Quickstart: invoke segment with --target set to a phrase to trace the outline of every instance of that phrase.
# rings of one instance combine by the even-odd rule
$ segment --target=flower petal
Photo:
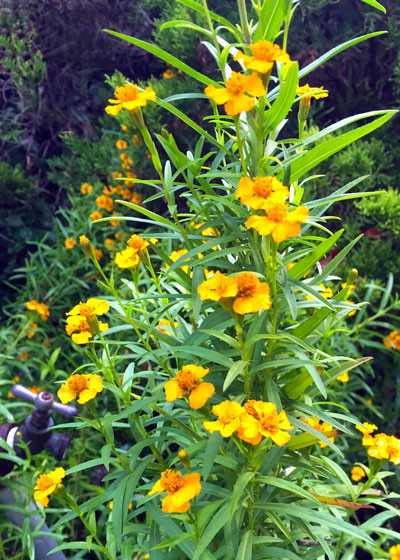
[[[175,379],[174,379],[167,381],[164,386],[166,397],[167,402],[171,402],[177,399],[182,398],[183,394],[183,392],[181,388]]]
[[[213,396],[215,392],[215,388],[213,384],[205,382],[202,382],[196,387],[192,390],[189,396],[189,404],[192,409],[199,409],[203,407],[209,398]]]

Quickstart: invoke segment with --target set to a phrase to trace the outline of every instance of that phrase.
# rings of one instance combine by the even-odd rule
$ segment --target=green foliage
[[[6,162],[0,160],[0,195],[4,206],[11,207],[17,203],[22,201],[30,196],[35,185],[33,181],[25,176],[22,166],[18,164],[14,167],[12,167]]]
[[[379,195],[368,198],[358,202],[356,204],[362,215],[367,217],[375,222],[380,230],[388,230],[393,233],[396,237],[400,237],[400,191],[390,188],[386,191]]]

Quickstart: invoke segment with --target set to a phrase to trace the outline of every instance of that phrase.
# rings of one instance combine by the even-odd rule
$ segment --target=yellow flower
[[[235,297],[237,294],[237,280],[234,278],[229,278],[217,271],[213,276],[199,285],[197,289],[199,295],[202,301],[207,300],[220,301],[221,299]]]
[[[166,79],[170,79],[174,77],[175,76],[174,72],[170,69],[168,68],[163,74],[163,78]]]
[[[41,392],[41,388],[38,386],[32,386],[27,388],[29,389],[29,390],[36,394],[39,394]]]
[[[271,70],[275,61],[286,63],[290,63],[291,61],[288,53],[277,45],[265,40],[260,40],[255,43],[248,46],[252,52],[252,55],[245,55],[239,50],[234,57],[234,61],[241,60],[246,69],[250,70],[254,70],[261,73],[266,73]]]
[[[66,238],[64,243],[66,248],[69,249],[73,249],[77,242],[75,239],[71,238]]]
[[[358,482],[363,478],[367,477],[366,476],[366,474],[363,468],[357,465],[353,467],[351,471],[351,477],[353,481]]]
[[[115,220],[111,219],[110,221],[110,225],[114,227],[117,227],[119,225],[120,221],[121,220]],[[111,218],[115,218],[120,216],[120,213],[116,212],[111,217]]]
[[[27,338],[30,339],[34,337],[35,335],[35,330],[31,330],[27,335]],[[33,323],[29,323],[28,327],[32,329],[37,329],[38,325],[37,324],[32,322]]]
[[[126,188],[121,190],[120,194],[124,200],[130,200],[132,195],[132,194],[129,188]]]
[[[365,446],[371,445],[373,441],[373,436],[370,435],[379,428],[376,425],[368,423],[369,422],[365,422],[361,425],[356,425],[355,428],[360,431],[363,435],[362,444]]]
[[[209,398],[213,396],[215,389],[213,384],[200,381],[204,376],[208,374],[209,370],[202,367],[191,364],[184,366],[179,370],[174,378],[165,383],[164,387],[167,403],[181,398],[185,395],[189,394],[189,406],[194,409],[199,409],[203,407]]]
[[[320,294],[323,298],[327,299],[331,299],[333,296],[333,292],[331,288],[327,288],[322,282],[318,287],[321,289]],[[314,296],[308,295],[306,297],[307,300],[315,300]]]
[[[258,311],[261,309],[269,309],[271,306],[269,285],[264,282],[260,282],[256,275],[251,272],[242,272],[237,275],[235,279],[237,283],[237,293],[233,305],[233,310],[237,313],[243,315],[247,313],[253,313]]]
[[[343,383],[347,383],[349,380],[349,375],[347,371],[337,377],[336,379],[339,381],[341,381]]]
[[[90,214],[90,217],[93,222],[94,221],[101,219],[103,216],[103,214],[102,213],[98,211],[95,211]]]
[[[50,313],[47,305],[43,303],[40,303],[35,300],[31,300],[25,304],[28,310],[30,310],[34,311],[39,314],[42,319],[46,321],[50,314]]]
[[[212,407],[212,413],[218,417],[218,421],[203,422],[203,427],[210,433],[214,433],[215,431],[219,431],[223,437],[230,437],[241,427],[241,416],[245,410],[238,402],[226,400],[219,404]]]
[[[108,185],[104,185],[103,192],[105,195],[109,196],[116,192],[117,191],[117,187],[110,186]]]
[[[393,545],[389,550],[390,555],[391,553],[391,560],[400,560],[400,545]]]
[[[111,197],[104,194],[96,198],[96,204],[98,208],[105,209],[109,212],[113,211],[114,203]]]
[[[386,434],[382,433],[376,435],[371,438],[373,440],[368,444],[368,455],[375,458],[380,460],[385,459],[392,461],[395,465],[400,464],[400,440],[394,436],[389,436]]]
[[[38,503],[44,507],[48,506],[49,500],[48,496],[54,493],[54,492],[65,476],[65,470],[61,467],[59,467],[47,474],[40,475],[38,479],[34,488],[34,498]]]
[[[148,494],[151,496],[156,493],[169,493],[162,501],[162,511],[166,513],[177,513],[186,512],[190,507],[190,500],[199,495],[201,490],[200,473],[191,473],[182,478],[181,472],[168,469],[161,473],[161,478],[156,482],[151,490]]]
[[[157,330],[158,330],[169,336],[171,336],[171,331],[172,327],[170,321],[166,319],[161,319],[158,323]],[[175,322],[174,324],[174,328],[178,327],[178,323]],[[169,327],[170,330],[167,330],[162,327]]]
[[[262,236],[272,235],[274,242],[279,243],[287,239],[295,237],[300,234],[301,230],[299,223],[305,223],[309,213],[308,207],[300,206],[288,213],[288,205],[278,202],[270,202],[265,209],[265,216],[253,215],[248,218],[245,225],[247,229],[253,228]]]
[[[357,309],[354,309],[350,311],[350,312],[346,315],[350,317],[355,315],[357,313]],[[354,302],[352,302],[349,300],[345,300],[345,302],[354,306],[355,306]]]
[[[182,250],[172,251],[172,252],[169,256],[170,260],[174,262],[175,262],[180,258],[185,255],[188,251],[185,249],[180,249]],[[179,268],[182,270],[186,273],[188,273],[189,267],[188,265],[184,265]],[[166,264],[166,265],[167,270],[170,266]]]
[[[119,139],[119,140],[116,141],[115,145],[119,150],[126,149],[128,146],[127,142],[124,140]]]
[[[142,144],[142,141],[139,135],[138,134],[134,134],[132,137],[132,140],[133,144],[138,145]]]
[[[301,421],[305,422],[305,423],[319,432],[324,434],[327,433],[331,432],[333,429],[332,425],[326,422],[321,423],[320,425],[320,419],[315,417],[316,418],[312,418],[310,417],[306,420],[303,418],[301,418]],[[328,444],[323,441],[319,441],[320,448],[325,448]],[[334,442],[335,438],[333,437],[328,437],[329,441]]]
[[[346,285],[348,284],[345,282],[343,283],[341,283],[341,288],[343,289],[347,288],[348,292],[348,294],[350,294],[355,290],[356,286],[355,284]]]
[[[146,251],[148,246],[149,246],[149,242],[148,242],[135,233],[134,235],[133,235],[129,238],[127,242],[128,246],[132,248],[138,253],[144,252]]]
[[[101,376],[96,374],[77,374],[70,376],[57,392],[57,396],[64,405],[79,396],[77,403],[84,404],[96,397],[97,394],[103,391],[103,384]]]
[[[66,313],[67,317],[66,332],[76,344],[86,344],[93,336],[93,334],[98,334],[98,332],[107,332],[108,328],[108,324],[97,320],[97,316],[108,312],[110,306],[106,301],[93,298],[91,298],[85,303],[81,303],[77,305],[70,311]],[[77,333],[76,331],[82,331]]]
[[[86,183],[85,183],[81,185],[80,190],[82,194],[89,194],[92,192],[93,188],[90,184]]]
[[[19,354],[18,359],[21,361],[26,361],[29,357],[29,353],[26,351]]]
[[[105,246],[108,250],[113,247],[114,243],[115,245],[115,240],[111,238],[106,238],[105,241]]]
[[[216,104],[224,104],[225,111],[228,115],[233,116],[245,111],[249,111],[255,106],[255,97],[264,96],[266,91],[261,79],[256,72],[250,75],[246,75],[236,72],[232,72],[232,76],[227,81],[224,88],[217,88],[211,84],[205,88],[204,93],[213,100]]]
[[[387,337],[383,339],[383,343],[385,347],[392,349],[394,349],[394,348],[398,351],[400,351],[400,335],[399,331],[395,330],[394,330]]]
[[[103,254],[101,250],[99,249],[94,248],[94,255],[96,260],[99,261],[102,257]]]
[[[127,247],[126,249],[120,252],[116,253],[115,258],[115,262],[118,267],[123,269],[132,268],[137,268],[140,261],[138,253],[131,247]]]
[[[156,238],[150,238],[149,241],[152,245],[154,245],[158,243],[160,241]]]
[[[140,194],[136,192],[133,192],[131,197],[130,202],[131,202],[138,205],[142,205],[142,198]]]
[[[291,438],[290,434],[286,431],[294,429],[283,410],[278,414],[275,403],[251,400],[244,404],[245,413],[241,415],[240,422],[240,427],[238,431],[238,437],[243,440],[253,445],[257,445],[261,441],[262,437],[271,438],[274,443],[281,447],[287,443]]]
[[[114,93],[116,99],[111,99],[107,100],[112,104],[105,108],[106,113],[115,116],[124,108],[130,111],[138,109],[146,105],[148,100],[155,101],[156,97],[155,93],[151,87],[147,87],[144,91],[140,91],[137,86],[127,83],[123,86],[117,87]]]
[[[244,177],[240,179],[235,197],[240,199],[242,204],[256,210],[265,208],[270,201],[275,201],[284,203],[287,198],[289,198],[289,191],[288,187],[284,186],[279,180],[272,176],[267,176],[265,177],[254,177],[253,180],[248,177]]]
[[[312,99],[318,99],[328,97],[328,93],[323,91],[325,88],[323,86],[319,87],[310,87],[307,83],[303,86],[299,86],[296,91],[297,95],[300,96],[307,94],[309,95],[301,100],[304,102],[308,99],[308,105]]]
[[[121,124],[121,128],[125,133],[128,129],[128,128],[125,124]]]

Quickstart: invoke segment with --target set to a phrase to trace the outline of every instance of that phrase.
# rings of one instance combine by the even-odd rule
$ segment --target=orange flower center
[[[269,62],[273,62],[277,53],[280,50],[278,46],[273,44],[268,41],[261,40],[254,44],[249,46],[255,58],[265,61]]]
[[[270,206],[266,211],[266,212],[268,216],[272,221],[279,222],[283,222],[287,214],[287,206],[284,204],[277,203],[275,204]]]
[[[52,486],[54,485],[54,483],[52,479],[49,475],[45,474],[44,475],[40,475],[37,481],[36,487],[40,490],[46,490]]]
[[[94,308],[86,303],[82,303],[84,304],[80,304],[80,315],[81,315],[87,318],[93,316],[94,312]]]
[[[279,427],[277,424],[277,418],[275,414],[264,415],[264,414],[257,420],[259,420],[263,429],[269,431],[270,433],[274,433],[278,431]]]
[[[177,372],[175,379],[182,391],[186,393],[190,392],[197,386],[199,382],[197,378],[192,371],[188,370],[181,370]]]
[[[273,185],[272,178],[268,177],[255,177],[255,181],[253,186],[253,190],[256,195],[262,198],[267,198],[272,194],[273,190]]]
[[[256,419],[258,420],[259,418],[259,416],[257,412],[254,407],[255,400],[248,400],[244,405],[246,412]]]
[[[137,87],[130,84],[126,84],[125,86],[116,88],[115,93],[115,97],[121,101],[122,102],[133,101],[137,99],[137,95],[139,91]]]
[[[76,393],[80,393],[86,389],[88,389],[88,383],[87,378],[83,375],[79,374],[75,374],[68,379],[68,388]]]
[[[233,72],[231,77],[226,83],[226,88],[231,95],[233,96],[241,94],[244,90],[243,81],[244,76],[243,76],[239,73]]]
[[[255,295],[258,283],[257,277],[253,273],[247,272],[243,272],[236,277],[238,289],[237,293],[237,297],[247,297]]]
[[[128,241],[128,245],[136,251],[138,252],[142,251],[146,249],[146,242],[137,235],[132,235]],[[130,191],[128,189],[128,191],[130,195]]]
[[[164,491],[169,493],[173,493],[180,489],[183,483],[182,477],[180,471],[175,472],[174,470],[168,469],[161,474],[161,485]]]

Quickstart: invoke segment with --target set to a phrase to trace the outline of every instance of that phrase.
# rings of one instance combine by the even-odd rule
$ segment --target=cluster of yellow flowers
[[[141,259],[145,264],[149,264],[149,257],[147,248],[150,243],[143,239],[139,235],[133,234],[129,239],[127,243],[127,247],[123,251],[116,253],[115,258],[115,262],[119,268],[125,269],[128,268],[137,268]]]
[[[40,315],[40,316],[43,320],[47,320],[50,314],[50,312],[48,306],[44,303],[40,303],[35,300],[31,300],[31,301],[25,303],[27,309],[35,312]]]
[[[283,410],[278,413],[275,403],[252,400],[248,401],[242,406],[239,402],[226,400],[221,403],[212,407],[213,414],[219,418],[215,421],[209,421],[203,422],[204,428],[211,433],[216,431],[220,432],[223,437],[230,437],[235,434],[240,439],[253,445],[257,445],[263,438],[269,438],[279,446],[285,445],[292,438],[288,432],[293,428],[288,419],[286,414]]]
[[[396,330],[393,330],[387,337],[383,339],[383,343],[386,347],[391,349],[395,349],[400,352],[400,332]]]
[[[97,316],[102,315],[108,312],[110,307],[106,301],[93,298],[91,298],[85,303],[80,303],[72,308],[73,309],[66,313],[67,317],[66,326],[66,332],[76,344],[87,344],[94,334],[100,334],[100,332],[107,332],[109,324],[98,321]]]
[[[368,455],[379,460],[389,460],[396,465],[400,464],[400,440],[394,436],[390,436],[384,433],[380,433],[373,436],[371,434],[379,428],[375,425],[364,421],[363,425],[357,425],[356,428],[363,433],[362,444],[369,449],[367,449]]]

